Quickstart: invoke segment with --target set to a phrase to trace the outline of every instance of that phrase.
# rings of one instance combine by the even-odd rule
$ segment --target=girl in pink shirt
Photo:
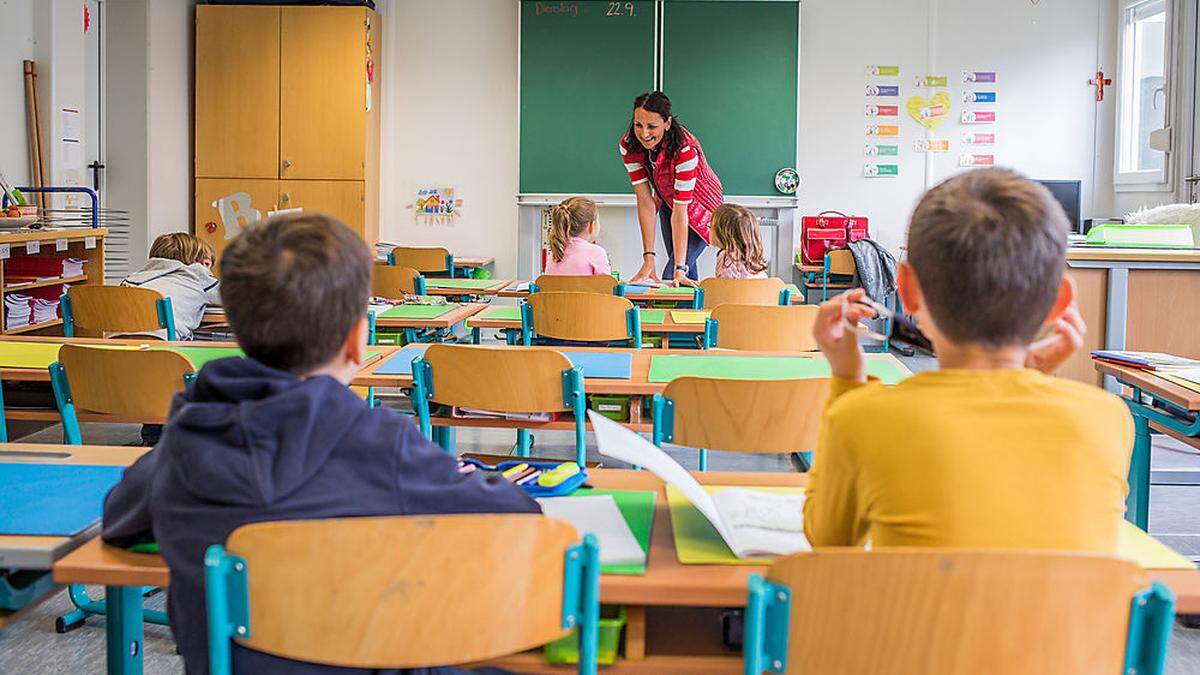
[[[611,274],[611,268],[606,251],[595,243],[598,231],[596,204],[592,200],[582,197],[572,197],[561,202],[553,208],[549,236],[550,258],[544,273],[552,275],[586,275]]]
[[[715,276],[722,278],[765,278],[768,265],[765,259],[757,220],[753,213],[744,207],[733,204],[723,204],[714,211],[711,223],[711,239],[713,244],[720,249],[716,261]]]

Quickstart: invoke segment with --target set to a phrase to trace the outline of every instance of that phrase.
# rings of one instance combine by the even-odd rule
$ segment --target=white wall
[[[495,256],[497,277],[511,276],[516,268],[517,232],[517,28],[518,4],[512,1],[432,0],[391,1],[376,3],[384,16],[383,94],[381,239],[420,245],[445,245],[458,255],[483,254]],[[415,223],[410,205],[419,186],[453,186],[464,201],[462,215],[453,225],[424,225]]]
[[[6,92],[5,104],[0,107],[0,168],[14,184],[29,184],[29,169],[26,115],[24,91],[23,60],[34,58],[34,0],[0,0],[0,91]]]

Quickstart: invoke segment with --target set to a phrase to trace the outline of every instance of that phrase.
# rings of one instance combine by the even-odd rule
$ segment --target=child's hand
[[[821,303],[813,331],[814,338],[830,364],[833,376],[858,381],[866,381],[866,376],[863,352],[859,344],[857,334],[852,327],[858,325],[858,320],[875,317],[875,312],[871,307],[857,302],[864,297],[865,291],[859,288]]]
[[[1069,358],[1083,346],[1083,337],[1087,331],[1086,326],[1075,302],[1072,302],[1058,319],[1051,325],[1052,331],[1049,336],[1031,345],[1026,355],[1025,366],[1051,375]]]

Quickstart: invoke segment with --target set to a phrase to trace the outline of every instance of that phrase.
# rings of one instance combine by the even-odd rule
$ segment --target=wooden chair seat
[[[65,333],[69,336],[92,337],[106,337],[113,334],[153,333],[166,329],[169,339],[174,339],[173,317],[169,299],[152,289],[123,286],[93,285],[72,285],[64,296],[63,316]]]
[[[543,274],[537,278],[534,284],[540,292],[576,292],[595,293],[605,295],[613,295],[618,286],[618,281],[611,275],[553,275]]]
[[[373,265],[372,286],[372,295],[392,299],[402,299],[406,294],[413,295],[424,294],[425,289],[421,273],[414,268],[377,262]]]
[[[453,265],[453,258],[447,249],[443,247],[395,247],[389,253],[389,263],[395,266],[411,268],[423,273],[451,272]]]
[[[815,351],[818,347],[812,333],[819,309],[815,305],[773,306],[722,304],[714,308],[706,326],[704,341],[705,348],[715,348],[764,351]]]
[[[712,308],[722,304],[763,305],[779,305],[781,293],[785,287],[783,280],[775,277],[750,279],[740,279],[711,277],[702,281],[700,287],[703,294],[703,307]]]
[[[523,337],[525,345],[531,345],[535,336],[577,342],[601,342],[630,341],[634,347],[640,346],[640,316],[630,300],[609,294],[589,292],[560,292],[542,291],[530,295],[523,308]]]

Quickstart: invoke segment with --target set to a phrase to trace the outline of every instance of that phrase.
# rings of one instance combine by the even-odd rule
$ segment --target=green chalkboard
[[[629,180],[619,157],[617,142],[630,120],[633,98],[653,88],[655,63],[654,2],[616,2],[585,0],[559,1],[525,1],[521,2],[520,49],[520,193],[632,193]]]
[[[721,180],[726,195],[777,195],[773,177],[780,168],[796,166],[798,34],[799,2],[740,2],[667,2],[663,4],[663,90],[672,100],[674,112],[701,143],[710,164]]]

